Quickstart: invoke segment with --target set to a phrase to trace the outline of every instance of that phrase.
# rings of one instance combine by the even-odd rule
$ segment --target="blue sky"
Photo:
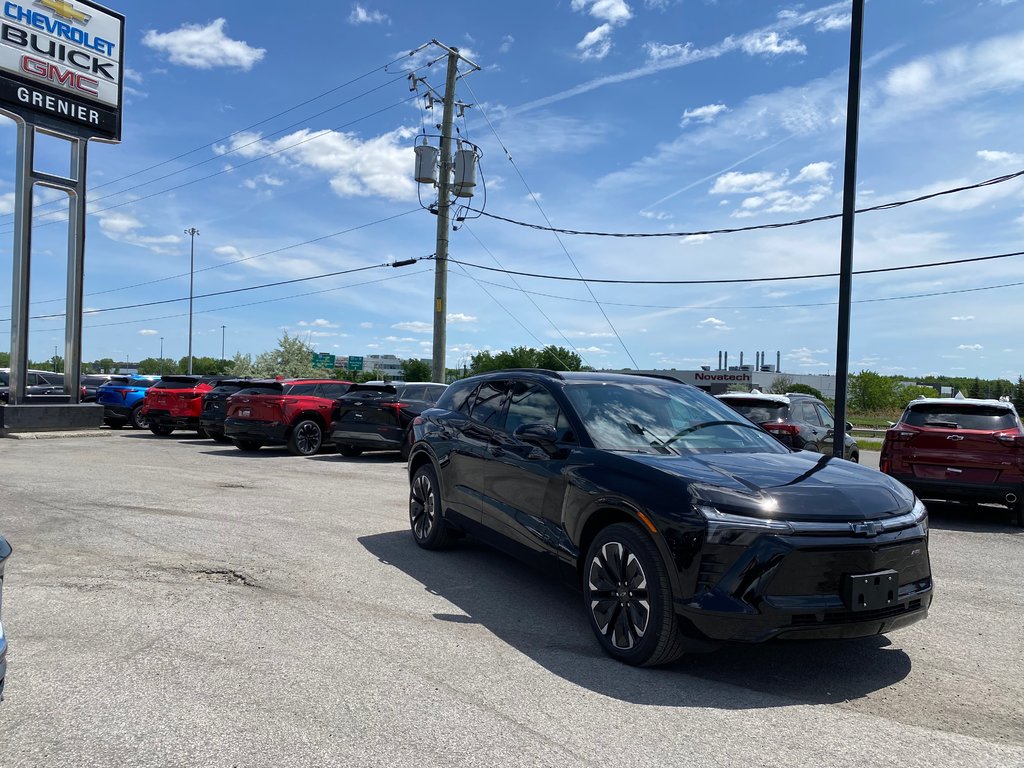
[[[445,84],[440,49],[405,55],[433,38],[460,49],[482,69],[461,79],[457,96],[472,106],[458,122],[460,135],[480,145],[486,191],[470,203],[489,214],[566,229],[637,233],[688,232],[784,222],[841,211],[850,3],[787,3],[746,0],[570,0],[546,2],[436,4],[375,0],[357,3],[179,2],[114,7],[127,15],[123,143],[91,146],[85,305],[97,309],[188,297],[189,227],[196,227],[196,295],[377,265],[433,254],[436,218],[421,208],[412,176],[416,134],[440,121],[403,77],[412,66],[437,91]],[[478,350],[553,344],[574,347],[592,367],[693,368],[761,350],[794,373],[826,373],[835,369],[837,281],[829,279],[722,285],[613,285],[517,277],[451,264],[447,364],[460,365]],[[864,208],[1024,170],[1024,3],[1011,0],[873,0],[866,9],[857,204]],[[1024,257],[855,277],[850,370],[1013,378],[1021,374],[1022,287],[991,288],[1024,280]],[[726,235],[632,239],[556,235],[481,216],[451,232],[451,259],[494,268],[571,277],[656,280],[752,278],[838,271],[839,221]],[[223,330],[227,355],[266,351],[286,329],[324,352],[430,358],[433,262],[422,262],[195,300],[194,353],[219,357]],[[999,254],[1022,250],[1024,182],[1013,181],[856,218],[855,269],[870,269]],[[187,349],[187,301],[86,315],[83,359],[156,357],[182,357]],[[66,232],[55,196],[45,192],[37,199],[32,314],[62,312]],[[0,118],[0,348],[9,346],[10,250],[15,131]],[[64,337],[60,318],[33,320],[29,355],[47,359]],[[46,140],[36,165],[63,171],[66,148]]]

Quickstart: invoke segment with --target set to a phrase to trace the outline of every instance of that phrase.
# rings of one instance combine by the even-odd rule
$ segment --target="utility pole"
[[[836,393],[834,409],[833,457],[844,458],[847,415],[850,322],[852,298],[853,250],[856,199],[856,175],[861,76],[864,0],[853,0],[850,46],[843,210],[841,234],[836,380]]]
[[[193,349],[192,345],[193,325],[193,298],[194,276],[194,242],[195,236],[200,235],[199,230],[193,227],[184,231],[184,233],[191,236],[190,262],[189,310],[188,337],[188,355],[187,372],[190,376],[193,371]]]
[[[163,376],[164,370],[164,366],[163,347],[164,337],[160,336],[160,356],[159,354],[160,361],[160,375]]]
[[[221,360],[223,361],[225,358],[225,333],[226,325],[222,324],[221,329],[222,327],[222,349]]]
[[[440,150],[435,261],[435,299],[432,350],[432,381],[446,383],[446,326],[447,304],[447,265],[449,238],[450,188],[452,130],[454,115],[456,81],[458,73],[459,52],[457,48],[450,48],[448,52],[447,75],[443,103]]]

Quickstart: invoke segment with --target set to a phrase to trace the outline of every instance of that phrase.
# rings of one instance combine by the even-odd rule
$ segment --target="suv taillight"
[[[409,406],[407,404],[399,402],[389,402],[387,403],[382,403],[381,406],[383,408],[390,408],[396,411],[396,414],[402,409]]]
[[[1024,447],[1024,434],[1016,433],[1007,433],[997,434],[996,436],[999,441],[1006,445],[1013,446],[1019,446]]]
[[[920,430],[913,427],[910,427],[901,423],[887,430],[884,438],[889,441],[898,442],[908,441],[920,433]]]
[[[795,424],[775,422],[770,422],[762,425],[765,430],[772,434],[776,435],[793,436],[799,434],[799,426]]]
[[[112,390],[117,393],[121,396],[123,400],[127,401],[127,396],[131,390],[127,388],[117,388]]]

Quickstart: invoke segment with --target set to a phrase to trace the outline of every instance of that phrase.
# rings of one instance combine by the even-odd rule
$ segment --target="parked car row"
[[[469,534],[578,586],[590,625],[600,645],[611,657],[636,666],[665,664],[687,651],[711,649],[725,642],[760,642],[775,638],[847,638],[885,633],[926,618],[933,595],[926,508],[918,496],[956,497],[966,479],[974,487],[967,497],[1019,505],[1024,433],[1012,404],[992,401],[914,401],[885,439],[881,473],[858,465],[856,442],[847,443],[846,460],[831,456],[832,417],[822,402],[806,396],[739,395],[716,398],[688,385],[651,376],[524,369],[481,374],[451,384],[354,384],[332,380],[241,379],[169,376],[146,388],[141,413],[155,435],[188,428],[248,451],[283,443],[293,454],[308,456],[330,445],[350,458],[366,450],[395,450],[408,459],[410,529],[416,545],[429,550],[444,549]],[[924,458],[938,440],[947,458]],[[965,458],[961,446],[968,446],[974,466],[955,471]]]

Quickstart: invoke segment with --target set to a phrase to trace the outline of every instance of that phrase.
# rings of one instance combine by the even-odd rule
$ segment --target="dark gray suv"
[[[749,393],[728,393],[716,396],[751,421],[758,424],[786,445],[799,450],[807,450],[829,455],[833,455],[834,418],[824,403],[816,397],[802,393],[766,394],[754,390]],[[859,463],[859,448],[856,441],[846,432],[843,458]],[[848,422],[847,430],[853,427]]]

